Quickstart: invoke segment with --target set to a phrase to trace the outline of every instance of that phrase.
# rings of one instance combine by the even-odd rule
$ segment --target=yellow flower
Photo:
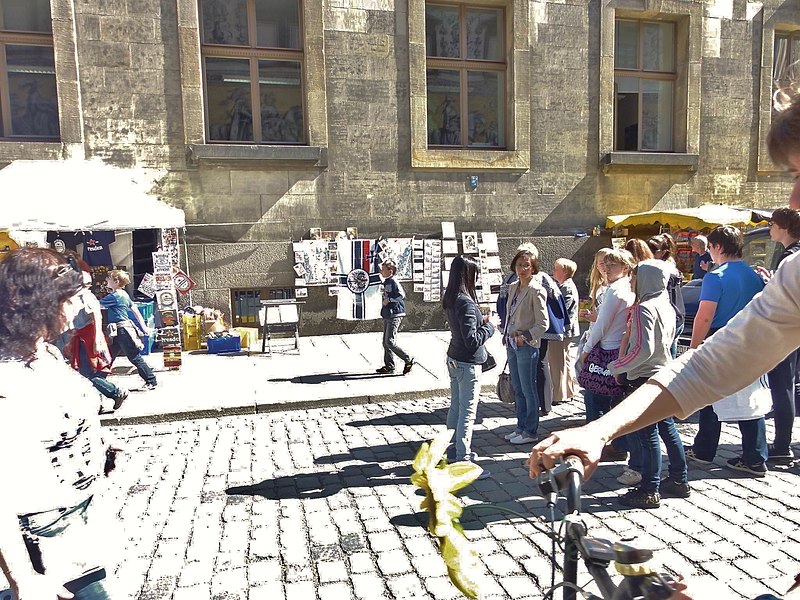
[[[452,430],[447,430],[432,441],[423,443],[415,457],[412,466],[414,472],[411,477],[412,483],[424,490],[426,495],[420,506],[429,513],[428,531],[439,539],[439,548],[448,570],[448,575],[453,583],[462,593],[471,598],[478,598],[479,591],[478,581],[473,577],[481,571],[477,556],[470,547],[459,521],[463,510],[460,501],[452,494],[473,482],[481,473],[481,467],[470,462],[447,463],[443,456],[453,434]]]

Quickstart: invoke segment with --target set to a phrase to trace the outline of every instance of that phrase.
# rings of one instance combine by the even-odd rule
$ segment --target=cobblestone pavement
[[[448,401],[445,397],[424,400],[112,428],[127,448],[106,498],[117,508],[124,549],[112,560],[123,598],[187,600],[221,599],[326,600],[395,598],[459,598],[425,529],[426,515],[419,512],[420,498],[408,480],[410,462],[420,443],[442,429]],[[636,537],[636,543],[655,548],[658,563],[671,572],[727,583],[719,598],[751,598],[768,591],[784,592],[800,569],[800,468],[771,472],[765,480],[756,480],[721,466],[738,449],[738,428],[725,425],[716,465],[690,464],[691,498],[665,500],[657,511],[622,509],[613,501],[623,488],[614,480],[623,467],[605,463],[585,488],[584,514],[591,534],[612,539]],[[480,512],[463,521],[487,574],[486,598],[540,599],[550,584],[549,541],[528,523],[501,514]],[[488,396],[480,409],[473,445],[494,477],[470,485],[461,496],[465,503],[493,502],[542,516],[544,504],[520,463],[526,453],[501,438],[513,425],[511,409]],[[580,424],[579,406],[575,402],[558,406],[541,424],[548,430]],[[696,424],[679,425],[685,440],[691,440]],[[582,569],[581,583],[589,578]]]

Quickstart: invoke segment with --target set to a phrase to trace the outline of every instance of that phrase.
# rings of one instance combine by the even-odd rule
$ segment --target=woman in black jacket
[[[443,303],[451,333],[451,340],[447,353],[447,366],[451,384],[451,402],[447,417],[447,428],[456,430],[455,461],[475,461],[476,455],[471,449],[472,432],[478,408],[480,386],[479,381],[480,366],[488,359],[484,344],[494,333],[494,327],[489,321],[489,317],[482,314],[477,303],[475,287],[479,267],[474,259],[466,256],[457,256],[453,261]],[[484,470],[479,479],[489,477],[489,470]]]

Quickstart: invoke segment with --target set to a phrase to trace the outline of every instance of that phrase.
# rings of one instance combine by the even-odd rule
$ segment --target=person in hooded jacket
[[[609,369],[620,382],[625,382],[630,391],[637,389],[661,368],[667,365],[671,359],[670,347],[675,333],[675,314],[667,290],[671,272],[663,260],[644,260],[633,269],[632,285],[636,295],[636,302],[630,310],[630,334],[625,347],[621,348],[620,358],[609,365]],[[668,435],[664,437],[670,462],[668,479],[661,481],[661,451],[657,424],[651,424],[636,432],[640,444],[642,476],[639,486],[631,490],[620,498],[620,504],[640,508],[655,508],[659,506],[661,494],[685,498],[689,496],[688,471],[683,445],[672,418],[667,418],[663,422]]]

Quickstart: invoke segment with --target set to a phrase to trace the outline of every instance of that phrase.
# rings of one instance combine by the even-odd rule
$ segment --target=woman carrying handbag
[[[505,436],[512,444],[518,445],[534,443],[538,440],[537,433],[539,421],[539,399],[536,383],[539,348],[542,336],[547,331],[549,322],[546,306],[546,293],[539,278],[533,276],[539,273],[539,252],[534,244],[523,244],[512,261],[519,280],[509,285],[507,318],[503,340],[506,347],[512,385],[514,389],[516,400],[517,425],[515,431]]]

